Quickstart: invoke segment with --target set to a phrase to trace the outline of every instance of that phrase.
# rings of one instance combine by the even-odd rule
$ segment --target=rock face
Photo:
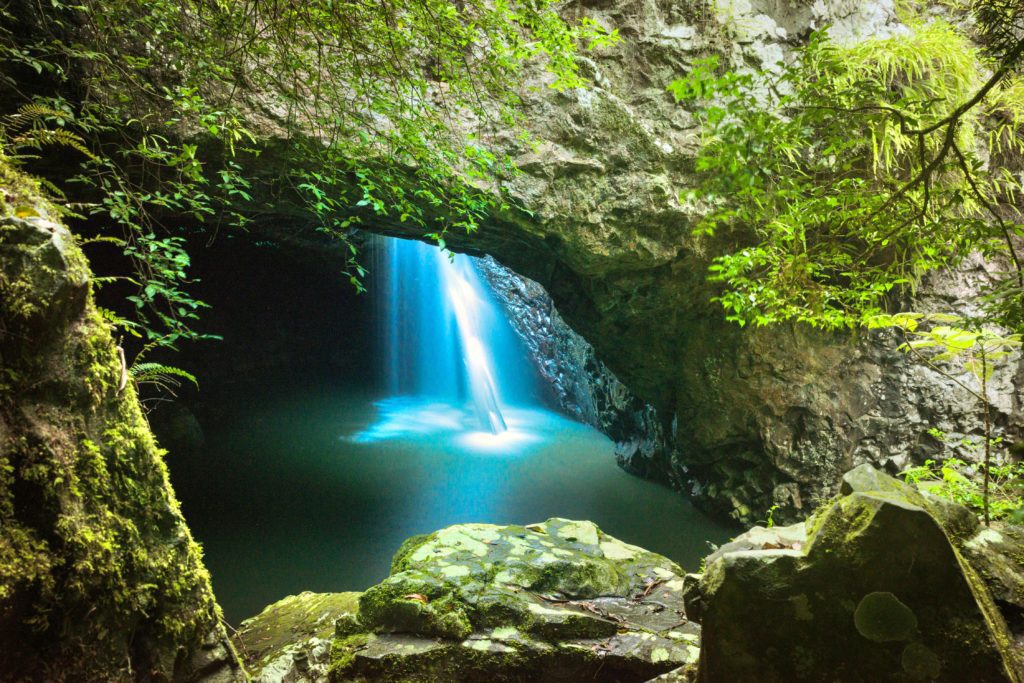
[[[1005,525],[999,528],[981,528],[961,546],[961,552],[986,583],[997,605],[1003,614],[1012,633],[1019,651],[1024,652],[1024,526]]]
[[[959,507],[924,495],[863,465],[843,479],[844,496],[819,510],[805,528],[759,529],[744,535],[709,558],[699,588],[702,611],[701,681],[784,681],[815,680],[871,681],[904,680],[978,681],[1023,680],[1019,652],[1014,652],[1007,627],[984,582],[956,548],[970,524]]]
[[[696,208],[678,201],[692,181],[692,158],[698,141],[690,114],[673,104],[663,88],[706,51],[724,52],[737,65],[770,66],[813,28],[828,25],[840,41],[907,32],[898,22],[891,2],[819,2],[717,2],[703,13],[681,6],[652,3],[586,3],[578,11],[619,29],[625,39],[618,47],[593,55],[592,86],[559,95],[539,89],[525,95],[532,133],[543,141],[537,150],[522,151],[516,158],[525,172],[511,181],[512,196],[531,213],[496,216],[479,234],[467,239],[448,238],[458,247],[487,253],[542,285],[572,328],[593,344],[597,355],[634,393],[657,408],[676,448],[673,458],[647,461],[642,451],[630,458],[631,468],[681,484],[702,504],[750,523],[777,503],[780,518],[796,519],[834,493],[842,472],[865,461],[894,472],[940,449],[927,431],[934,426],[953,436],[977,434],[982,420],[975,399],[953,381],[906,358],[891,335],[831,336],[799,328],[745,331],[723,322],[721,312],[708,302],[713,291],[706,281],[707,259],[714,246],[690,234]],[[960,302],[987,280],[990,267],[974,261],[960,272],[933,278],[915,309],[963,312]],[[1016,357],[996,388],[996,424],[1011,440],[1020,436],[1024,422]]]
[[[565,6],[570,19],[585,15],[621,31],[622,44],[587,55],[583,68],[592,85],[562,93],[549,90],[543,72],[527,73],[522,93],[528,124],[537,146],[523,147],[512,132],[495,132],[497,150],[511,154],[523,172],[507,182],[514,209],[491,217],[473,236],[446,234],[449,247],[478,255],[487,254],[544,287],[569,326],[592,344],[596,355],[636,396],[656,409],[660,419],[642,419],[634,425],[655,429],[622,454],[629,470],[656,476],[685,489],[700,504],[749,523],[776,504],[778,519],[797,519],[835,492],[841,473],[864,461],[894,472],[941,449],[928,430],[934,426],[952,436],[978,435],[982,418],[975,399],[957,382],[907,359],[894,337],[882,333],[832,336],[805,329],[741,330],[723,320],[705,276],[714,245],[690,232],[699,209],[678,200],[693,183],[693,160],[699,137],[691,115],[673,102],[664,87],[708,52],[720,52],[737,67],[771,67],[815,28],[826,26],[840,42],[899,35],[911,30],[898,22],[893,0],[720,1],[706,4],[629,1],[612,3],[588,1]],[[932,278],[915,309],[963,312],[964,298],[987,280],[990,266],[974,261],[959,272]],[[1024,431],[1019,357],[994,385],[996,430],[1013,441]],[[306,234],[300,221],[276,221],[257,228],[279,237]],[[373,229],[417,238],[403,226],[382,224]],[[669,457],[655,445],[665,439],[674,449]]]
[[[540,67],[523,73],[521,98],[532,144],[525,145],[516,130],[478,130],[480,140],[512,158],[523,172],[506,182],[509,209],[490,216],[474,235],[446,234],[449,247],[477,255],[487,254],[544,287],[569,326],[592,344],[597,358],[659,416],[627,405],[608,384],[589,396],[563,384],[562,395],[609,430],[628,469],[666,480],[690,493],[697,502],[747,523],[760,518],[775,504],[777,519],[795,519],[835,492],[841,473],[864,461],[894,472],[939,450],[928,429],[935,427],[957,438],[980,434],[981,414],[974,397],[957,382],[907,359],[888,335],[830,336],[798,328],[764,331],[741,330],[724,322],[705,276],[714,245],[690,231],[700,208],[678,199],[693,185],[698,133],[692,115],[674,103],[664,88],[701,57],[718,52],[735,68],[771,68],[814,29],[826,27],[839,42],[898,36],[913,30],[899,23],[896,0],[721,0],[694,2],[584,0],[562,5],[568,20],[589,17],[621,32],[621,44],[588,53],[581,66],[590,86],[561,92],[546,88],[551,76]],[[268,136],[249,174],[254,179],[278,178],[311,160],[291,158],[293,138],[304,133],[275,118],[272,93],[247,92],[243,83],[238,91],[250,128]],[[273,191],[251,225],[254,234],[318,249],[309,209]],[[994,267],[977,262],[928,283],[914,309],[963,313],[965,296],[978,289]],[[997,398],[993,416],[997,432],[1012,442],[1024,434],[1023,383],[1017,356],[991,388]],[[368,220],[372,230],[421,239],[423,229]]]
[[[42,198],[38,187],[0,161],[0,680],[168,680],[241,681],[245,678],[224,632],[199,549],[185,525],[167,479],[165,465],[124,372],[107,324],[93,306],[87,262],[67,230],[50,218],[59,215]]]
[[[306,682],[311,683],[325,683],[328,679],[331,646],[337,620],[347,616],[352,617],[358,609],[359,592],[320,594],[306,592],[287,597],[267,607],[258,615],[243,622],[233,638],[254,683]]]
[[[592,523],[555,519],[528,527],[463,524],[406,541],[395,556],[390,577],[360,595],[358,614],[339,619],[333,654],[332,681],[458,680],[463,681],[554,681],[563,680],[642,681],[696,661],[699,627],[687,619],[683,608],[681,572],[670,560],[607,536]]]
[[[487,257],[476,260],[476,265],[505,309],[510,323],[524,343],[534,364],[562,410],[575,419],[595,427],[616,442],[616,457],[623,466],[642,476],[658,476],[667,471],[672,454],[672,446],[654,408],[638,398],[596,357],[593,347],[564,321],[543,287]]]

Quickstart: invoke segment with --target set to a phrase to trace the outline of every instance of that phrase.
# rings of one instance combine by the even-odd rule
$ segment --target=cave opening
[[[168,466],[187,521],[204,548],[218,600],[233,625],[278,599],[303,591],[362,590],[386,577],[393,554],[405,538],[461,522],[530,524],[552,517],[592,520],[610,535],[663,554],[694,571],[711,544],[724,542],[735,530],[703,515],[675,490],[628,474],[616,464],[616,443],[559,404],[549,378],[530,359],[531,347],[511,328],[499,289],[522,287],[518,277],[493,262],[441,254],[435,246],[401,240],[366,238],[367,292],[360,294],[350,285],[330,244],[288,245],[239,234],[194,248],[197,295],[211,305],[203,325],[224,340],[191,345],[169,359],[199,376],[200,390],[183,387],[174,401],[150,401],[150,420],[168,454]],[[475,399],[472,364],[462,362],[476,342],[493,361],[494,401],[508,430],[493,430],[493,420]],[[457,302],[445,301],[451,287],[470,288],[480,329],[461,335]],[[389,283],[384,261],[396,258],[383,244],[399,248],[404,284]],[[446,263],[459,276],[446,286],[441,280]]]

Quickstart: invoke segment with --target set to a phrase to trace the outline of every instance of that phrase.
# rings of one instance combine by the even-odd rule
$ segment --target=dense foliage
[[[976,3],[977,35],[971,36],[939,17],[906,17],[908,33],[839,47],[821,31],[789,61],[765,71],[723,71],[715,58],[700,61],[691,73],[668,87],[678,100],[695,104],[706,136],[697,160],[699,183],[684,199],[705,209],[695,231],[713,245],[710,279],[722,285],[717,297],[730,321],[759,326],[796,322],[827,329],[898,327],[906,339],[900,347],[965,390],[977,400],[981,414],[980,438],[952,446],[980,458],[976,495],[986,523],[1020,498],[990,504],[991,484],[1020,473],[1006,461],[991,419],[990,387],[993,376],[1021,346],[1021,335],[1010,332],[1024,328],[1024,270],[1021,252],[1024,229],[1024,6],[1011,0]],[[1000,270],[971,315],[905,312],[915,287],[928,272],[957,265],[977,253]]]
[[[705,60],[670,88],[678,99],[696,103],[708,136],[696,162],[702,182],[686,199],[708,207],[697,231],[716,238],[723,251],[711,266],[712,278],[725,286],[718,298],[730,319],[742,324],[766,325],[791,320],[827,328],[856,327],[889,308],[899,292],[912,288],[926,272],[957,263],[974,252],[1007,260],[1004,287],[1020,287],[1021,184],[1017,172],[1024,148],[1024,78],[1011,74],[1006,62],[993,62],[950,24],[936,20],[912,26],[910,34],[840,48],[819,33],[793,62],[764,73],[720,72],[716,59]],[[978,93],[965,102],[963,93]]]
[[[1010,518],[1017,522],[1024,522],[1024,463],[1006,463],[990,468],[990,490],[986,493],[978,483],[979,478],[975,465],[957,458],[949,458],[942,461],[928,459],[922,465],[911,467],[902,473],[906,481],[922,486],[931,492],[965,506],[982,516],[988,515],[993,519]]]
[[[44,5],[21,1],[0,3],[0,83],[11,96],[0,136],[0,149],[9,157],[22,157],[33,148],[48,161],[73,149],[82,156],[79,170],[53,191],[74,211],[90,218],[103,241],[115,241],[134,265],[133,319],[114,317],[127,331],[146,335],[147,348],[202,336],[192,328],[201,303],[187,293],[189,259],[181,235],[203,222],[212,233],[222,225],[243,225],[282,198],[300,197],[304,212],[356,254],[347,231],[366,217],[409,223],[442,242],[446,229],[476,230],[480,217],[504,201],[489,183],[512,166],[489,150],[487,135],[516,128],[518,100],[513,86],[525,62],[541,60],[551,75],[552,88],[580,85],[575,56],[578,45],[615,41],[615,35],[588,21],[571,28],[552,9],[551,1],[419,0],[415,2],[196,0],[87,0],[74,4],[55,0]],[[244,172],[247,157],[261,153],[272,139],[287,147],[291,165],[278,177],[257,179]],[[363,269],[351,259],[351,278],[357,285]],[[62,143],[66,149],[53,153],[50,143]]]

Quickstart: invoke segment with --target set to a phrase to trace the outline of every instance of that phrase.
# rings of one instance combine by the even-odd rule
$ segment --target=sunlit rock
[[[331,644],[337,619],[357,612],[359,592],[319,593],[304,592],[298,595],[287,597],[267,607],[258,615],[243,622],[234,637],[234,641],[247,669],[255,683],[279,683],[283,681],[307,681],[311,683],[320,683],[327,680]]]
[[[683,606],[681,569],[668,559],[606,535],[590,522],[555,519],[529,526],[459,525],[408,540],[396,554],[390,576],[358,597],[358,610],[351,614],[348,603],[333,612],[328,597],[306,594],[281,601],[244,625],[238,641],[249,662],[259,661],[256,674],[261,681],[320,681],[327,618],[336,620],[331,676],[332,681],[467,680],[508,681],[642,681],[695,662],[699,649],[699,627],[687,619]],[[338,605],[351,598],[337,596]]]

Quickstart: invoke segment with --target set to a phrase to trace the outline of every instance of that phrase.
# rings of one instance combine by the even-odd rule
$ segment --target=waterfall
[[[508,430],[499,406],[492,367],[493,363],[482,340],[483,335],[481,310],[485,302],[485,292],[477,274],[466,256],[449,259],[438,253],[439,269],[445,285],[444,293],[454,312],[455,326],[461,346],[461,352],[469,393],[476,413],[482,427],[496,434]]]
[[[523,378],[532,375],[532,371],[501,310],[477,272],[471,257],[445,252],[435,246],[415,241],[382,237],[377,244],[375,284],[379,298],[385,389],[389,397],[408,397],[432,401],[432,406],[456,406],[473,414],[476,430],[499,435],[508,429],[503,411],[513,402],[524,402]]]

